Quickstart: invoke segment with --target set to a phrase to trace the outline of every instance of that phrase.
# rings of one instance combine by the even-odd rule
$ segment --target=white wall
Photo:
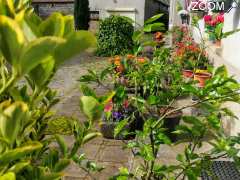
[[[232,65],[239,69],[240,72],[240,33],[238,32],[233,35],[228,37],[229,38],[223,39],[222,57],[228,62]],[[227,14],[225,14],[225,18],[224,29],[225,32],[234,30],[240,28],[240,9],[233,9],[232,11]]]
[[[136,9],[135,15],[136,21],[138,24],[143,25],[144,21],[144,16],[145,0],[91,0],[89,1],[91,9],[91,10],[95,11],[100,11],[100,18],[104,18],[108,16],[109,14],[107,10],[107,9],[111,9],[111,10],[115,8],[126,9]]]

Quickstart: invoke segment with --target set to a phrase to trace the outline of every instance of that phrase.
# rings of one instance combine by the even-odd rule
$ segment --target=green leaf
[[[93,90],[88,86],[85,84],[81,84],[80,86],[81,92],[82,92],[84,96],[91,96],[95,98],[97,98],[97,96],[95,92],[93,91],[95,90]]]
[[[135,40],[135,42],[140,40],[144,33],[143,31],[139,30],[138,30],[134,32],[132,38],[134,42]]]
[[[200,120],[197,118],[193,116],[186,116],[182,117],[182,118],[185,123],[196,125],[201,125],[202,124]]]
[[[165,30],[164,24],[162,23],[156,23],[152,24],[149,24],[145,26],[144,27],[144,32],[148,32],[148,33],[156,31],[161,31]]]
[[[41,23],[39,27],[42,34],[42,36],[52,36],[63,37],[64,33],[64,25],[65,25],[63,16],[59,13],[54,13],[44,21]]]
[[[153,22],[161,18],[164,14],[158,14],[154,16],[145,21],[145,24],[148,24]]]
[[[61,173],[49,173],[51,174],[46,174],[42,176],[41,177],[39,180],[58,180],[65,174]]]
[[[17,61],[19,57],[25,40],[24,37],[23,33],[20,28],[18,24],[13,20],[5,16],[1,16],[0,14],[0,50],[5,58],[9,63],[13,65],[17,65]]]
[[[45,62],[50,60],[50,55],[51,57],[54,53],[56,46],[63,43],[64,41],[64,39],[55,37],[44,37],[35,40],[29,43],[24,49],[20,58],[18,70],[20,75],[23,75],[29,72],[34,68],[41,63],[45,61]]]
[[[13,172],[17,174],[18,173],[24,169],[24,168],[30,164],[30,162],[21,162],[14,164],[9,170],[8,168],[8,172]]]
[[[188,93],[195,94],[193,95],[198,95],[199,94],[199,90],[193,86],[191,85],[184,85],[180,88],[184,91],[183,92]]]
[[[16,178],[15,174],[11,172],[10,172],[8,173],[7,173],[2,176],[0,176],[0,180],[15,180]]]
[[[95,132],[91,132],[93,133],[89,133],[85,136],[84,137],[82,143],[85,144],[92,140],[93,139],[97,137],[103,135],[101,133]]]
[[[2,108],[2,113],[0,113],[0,133],[11,145],[15,141],[21,128],[23,121],[26,121],[28,109],[27,105],[21,102],[16,102],[3,109]]]
[[[67,36],[66,42],[58,46],[55,52],[54,56],[56,60],[56,65],[60,65],[61,64],[65,61],[68,60],[83,51],[91,47],[95,47],[96,43],[96,40],[93,34],[87,31],[77,31],[79,32],[75,32]]]
[[[55,61],[52,56],[47,56],[45,60],[38,65],[32,70],[30,71],[29,76],[34,82],[36,86],[40,89],[48,82],[50,82],[49,79],[53,74],[54,73]]]
[[[65,142],[64,138],[63,137],[59,135],[55,135],[56,140],[63,155],[65,158],[67,156],[68,148],[66,143]]]
[[[223,38],[227,38],[227,37],[236,33],[240,31],[240,29],[237,29],[235,30],[223,33]]]
[[[66,15],[68,16],[64,16],[64,22],[65,26],[64,31],[64,37],[68,36],[70,34],[75,31],[74,23],[74,19],[72,15]]]
[[[15,160],[21,159],[22,158],[33,153],[33,152],[42,148],[42,144],[38,142],[32,142],[27,145],[17,148],[16,148],[12,150],[10,150],[0,155],[0,161],[1,165],[4,165],[14,161]]]
[[[228,74],[228,72],[226,66],[222,66],[218,67],[215,71],[214,76],[219,75],[224,76],[222,77],[226,77]]]
[[[128,123],[128,119],[123,119],[125,120],[120,121],[117,125],[114,130],[114,137],[118,136],[126,126]]]
[[[69,167],[69,165],[71,161],[68,159],[60,159],[57,163],[54,168],[54,172],[60,172],[64,170],[68,165]]]
[[[24,24],[22,26],[25,37],[27,37],[28,40],[31,41],[38,37],[41,37],[41,33],[39,27],[39,23],[40,25],[42,21],[41,18],[34,13],[27,13],[29,14],[25,14],[24,19]]]
[[[90,120],[97,120],[101,118],[103,110],[103,106],[93,97],[89,96],[83,96],[82,98],[81,96],[80,103],[80,107],[82,111],[89,119]]]

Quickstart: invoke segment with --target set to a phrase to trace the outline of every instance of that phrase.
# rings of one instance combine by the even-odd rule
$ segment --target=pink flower
[[[218,23],[223,23],[224,21],[224,16],[225,15],[222,14],[218,15],[216,19]]]
[[[212,26],[216,26],[217,22],[216,20],[213,20],[209,22],[209,25]]]
[[[113,103],[111,99],[105,106],[104,108],[104,112],[108,112],[112,111],[113,107]]]
[[[205,15],[204,17],[204,21],[207,22],[211,21],[212,20],[212,16],[210,15]]]

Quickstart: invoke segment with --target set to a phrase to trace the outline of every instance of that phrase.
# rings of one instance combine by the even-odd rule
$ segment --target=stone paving
[[[51,87],[59,91],[61,102],[55,107],[58,115],[64,115],[76,117],[81,121],[84,121],[85,119],[84,115],[80,112],[79,107],[79,99],[81,95],[79,88],[79,84],[77,81],[81,75],[85,74],[89,68],[94,68],[99,70],[105,66],[107,62],[106,58],[98,58],[92,55],[92,53],[85,53],[76,57],[69,61],[59,69],[51,85]],[[90,160],[95,161],[99,165],[106,168],[100,173],[94,174],[90,176],[73,163],[66,171],[65,174],[65,180],[87,180],[89,179],[106,180],[117,173],[119,168],[123,166],[128,168],[132,168],[139,164],[139,160],[134,160],[130,151],[125,150],[121,149],[124,143],[120,141],[114,140],[109,140],[102,138],[97,138],[92,141],[81,149],[78,151],[85,153],[86,157]],[[176,146],[167,146],[163,145],[158,155],[159,161],[165,164],[176,163],[176,155],[184,150],[184,144]],[[66,135],[66,141],[70,147],[73,142],[73,138]],[[103,89],[96,87],[92,87],[96,89],[98,94],[104,94],[105,91]],[[183,104],[190,100],[185,99],[181,99],[176,103]],[[189,110],[183,113],[187,114],[191,113]]]
[[[79,90],[79,84],[77,80],[81,77],[79,76],[86,74],[88,69],[95,68],[99,70],[104,67],[107,61],[106,58],[98,58],[92,55],[92,53],[85,53],[76,57],[69,61],[60,68],[56,74],[51,85],[52,88],[58,91],[61,99],[60,103],[56,105],[55,109],[58,115],[62,115],[76,117],[81,121],[84,121],[85,119],[84,115],[80,112],[79,105],[79,101],[81,94]],[[68,168],[65,174],[65,179],[69,180],[92,179],[104,180],[118,172],[118,169],[123,166],[129,167],[130,157],[131,159],[131,153],[122,149],[123,144],[121,141],[109,140],[101,138],[97,138],[86,145],[79,151],[84,152],[87,158],[90,160],[97,162],[98,165],[105,167],[105,169],[99,174],[94,174],[93,177],[88,176],[87,173],[82,170],[73,164]],[[67,142],[70,147],[73,142],[73,138],[65,136]],[[95,87],[98,94],[104,94],[104,90],[100,88]]]

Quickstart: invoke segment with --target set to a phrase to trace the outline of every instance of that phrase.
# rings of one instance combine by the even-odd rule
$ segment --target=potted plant
[[[129,102],[127,94],[124,87],[123,86],[119,86],[116,90],[114,96],[109,100],[104,109],[102,120],[100,124],[100,130],[103,136],[104,137],[110,139],[115,139],[120,140],[127,139],[131,139],[135,136],[133,132],[136,130],[141,130],[142,126],[141,124],[143,124],[142,120]],[[119,134],[115,136],[117,130],[116,129],[119,124],[123,124],[122,131],[117,133]]]
[[[205,28],[206,33],[209,35],[209,39],[214,42],[219,48],[221,45],[221,40],[223,37],[223,31],[224,19],[224,15],[223,13],[219,13],[219,14],[210,15],[206,15],[204,16]]]

